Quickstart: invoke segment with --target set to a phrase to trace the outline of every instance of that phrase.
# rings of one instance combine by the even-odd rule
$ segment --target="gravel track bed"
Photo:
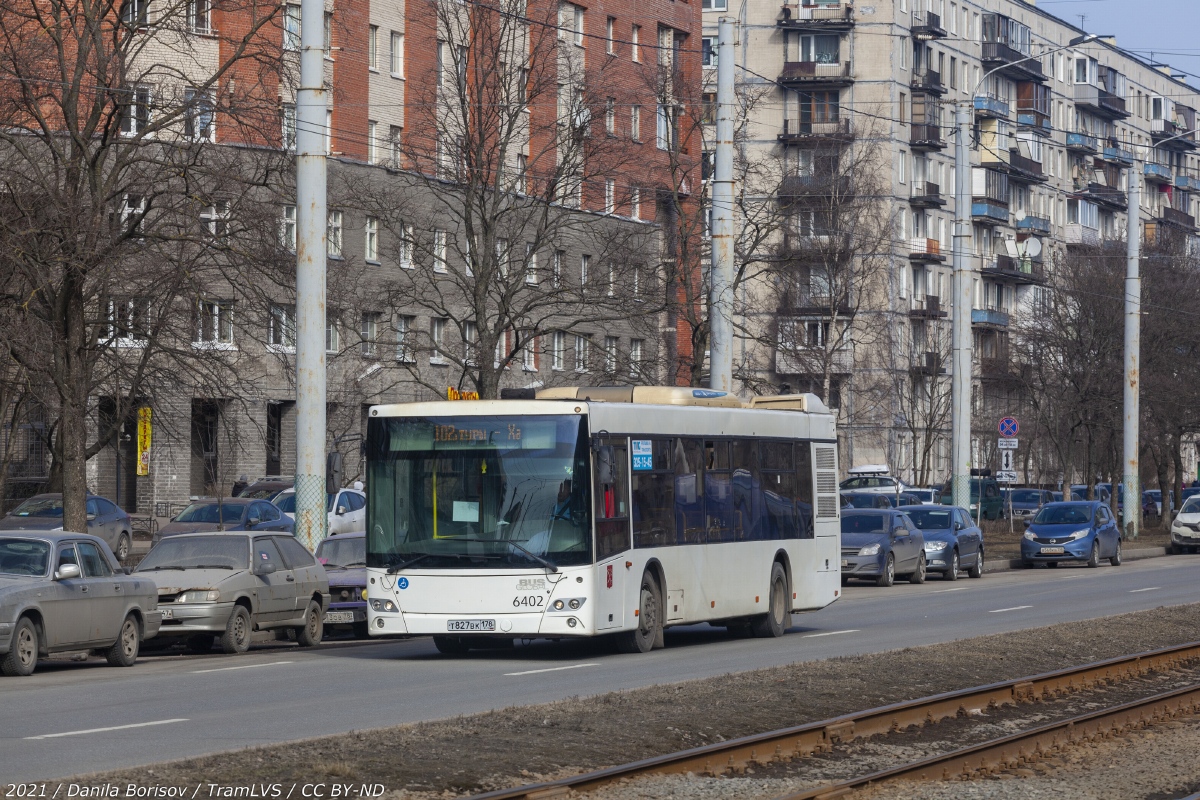
[[[815,661],[539,705],[512,708],[476,715],[240,750],[87,777],[89,782],[153,785],[253,779],[257,782],[371,781],[385,784],[389,800],[422,800],[460,796],[574,774],[745,735],[811,722],[890,703],[1006,680],[1200,639],[1200,603],[876,654]],[[394,703],[404,703],[403,682],[399,675]],[[580,655],[599,652],[598,645],[579,646]],[[803,658],[803,644],[797,639],[796,658]],[[485,651],[468,658],[487,660]],[[703,658],[703,647],[694,649],[696,658]]]

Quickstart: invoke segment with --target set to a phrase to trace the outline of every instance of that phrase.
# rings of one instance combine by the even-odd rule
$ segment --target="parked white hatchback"
[[[327,495],[328,531],[329,535],[365,531],[366,523],[365,510],[366,500],[365,493],[357,488],[345,488]],[[287,517],[295,519],[295,489],[286,489],[275,499],[274,503]]]
[[[1172,523],[1171,530],[1171,538],[1168,552],[1180,553],[1189,552],[1197,552],[1200,548],[1200,495],[1193,495],[1187,499]]]
[[[909,486],[901,480],[890,475],[890,471],[887,465],[866,465],[850,469],[848,478],[839,484],[839,491],[844,492],[852,492],[862,494],[896,494],[911,490]]]

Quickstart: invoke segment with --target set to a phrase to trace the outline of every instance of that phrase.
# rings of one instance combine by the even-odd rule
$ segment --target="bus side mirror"
[[[608,444],[597,448],[595,456],[597,479],[597,483],[602,484],[610,484],[615,483],[615,478],[616,468],[615,461],[616,457],[614,448]]]

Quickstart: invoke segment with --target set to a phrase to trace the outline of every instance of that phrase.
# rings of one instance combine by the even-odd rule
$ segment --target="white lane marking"
[[[1030,605],[1024,605],[1020,606],[988,611],[988,613],[1001,613],[1011,611],[1021,610],[1031,608],[1033,607]]]
[[[599,662],[595,663],[586,663],[559,667],[539,669],[503,674],[506,676],[519,676],[575,669],[594,666],[599,666]]]
[[[1151,591],[1160,589],[1162,587],[1149,587],[1135,590],[1130,590],[1130,593],[1137,593]]]
[[[193,670],[191,674],[198,674],[227,671],[266,667],[294,663],[288,659],[283,661],[269,662],[265,663],[241,665],[228,667],[214,668],[198,670]]]
[[[963,586],[949,589],[938,590],[930,593],[934,594],[951,592],[962,591],[970,587]]]
[[[27,740],[38,740],[92,734],[145,727],[156,726],[190,721],[186,718],[178,718],[123,725],[40,735],[23,737]]]
[[[860,632],[860,629],[851,629],[847,630],[844,630],[805,635],[800,638],[812,638],[836,635],[849,633]]]

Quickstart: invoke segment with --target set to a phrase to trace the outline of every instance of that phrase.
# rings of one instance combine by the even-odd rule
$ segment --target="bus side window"
[[[795,448],[797,475],[795,500],[799,517],[799,538],[811,539],[815,537],[813,506],[814,487],[811,454],[811,446],[809,442],[797,442]]]
[[[705,440],[706,469],[704,475],[705,526],[708,542],[727,541],[734,541],[738,538],[733,505],[733,488],[729,457],[729,442],[724,440]]]
[[[759,443],[763,474],[765,523],[764,539],[792,539],[801,536],[796,504],[796,467],[793,443],[780,441],[764,441]]]
[[[679,544],[703,543],[706,541],[703,476],[703,444],[701,439],[680,437],[676,439],[675,456],[675,496],[678,539]]]
[[[675,509],[675,481],[673,451],[675,439],[656,439],[651,441],[652,457],[650,470],[636,469],[631,475],[633,503],[634,548],[666,546],[677,544]]]
[[[594,512],[597,542],[597,561],[627,550],[630,546],[630,516],[628,506],[628,453],[625,439],[600,439],[600,444],[594,451]]]
[[[731,441],[731,461],[733,472],[733,503],[734,521],[738,540],[755,540],[764,538],[763,527],[763,489],[758,457],[759,442],[755,440],[739,439]]]

